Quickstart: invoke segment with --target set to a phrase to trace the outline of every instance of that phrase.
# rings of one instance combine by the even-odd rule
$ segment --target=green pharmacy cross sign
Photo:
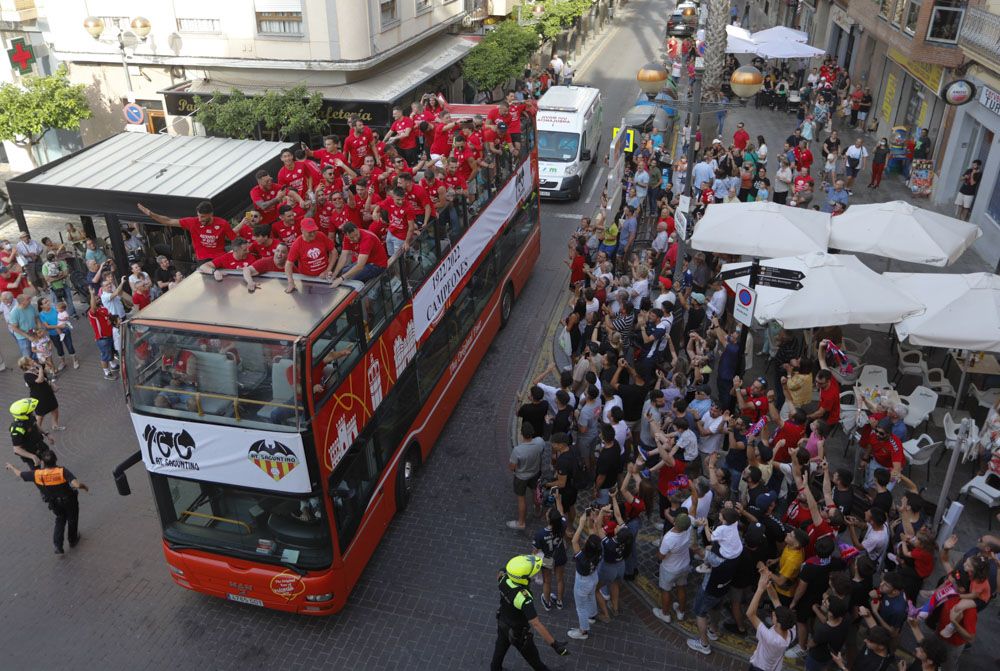
[[[27,44],[24,38],[11,39],[11,48],[7,50],[8,57],[12,68],[17,68],[20,74],[24,74],[30,71],[32,66],[36,61],[34,50],[30,44]]]

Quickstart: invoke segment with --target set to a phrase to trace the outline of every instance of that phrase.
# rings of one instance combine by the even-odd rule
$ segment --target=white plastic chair
[[[996,388],[987,390],[979,390],[975,384],[970,383],[969,388],[970,392],[977,400],[980,406],[987,409],[991,409],[996,403],[998,398],[1000,398],[1000,388]]]
[[[850,373],[845,373],[841,371],[839,366],[830,368],[830,372],[838,382],[841,387],[853,387],[859,378],[861,371],[860,361],[855,356],[848,354],[848,359],[852,365],[852,369]]]
[[[942,441],[934,441],[928,434],[921,434],[918,438],[909,440],[903,443],[903,450],[906,455],[908,468],[912,474],[912,466],[927,466],[927,478],[929,481],[930,473],[930,462],[935,451],[943,445]]]
[[[840,425],[844,432],[846,437],[844,454],[846,455],[854,441],[860,439],[860,434],[859,430],[861,422],[866,421],[866,416],[864,412],[860,410],[853,390],[841,391],[840,398]]]
[[[950,413],[945,413],[943,420],[943,427],[945,435],[945,450],[955,449],[958,444],[960,439],[959,430],[959,423],[955,422]]]
[[[857,381],[857,384],[863,387],[868,387],[881,389],[890,387],[887,369],[881,366],[875,365],[865,365],[862,369]]]
[[[872,343],[872,339],[871,336],[866,336],[865,340],[856,340],[846,337],[843,338],[844,351],[848,354],[861,360],[870,348]]]
[[[923,385],[937,392],[939,396],[947,396],[953,398],[957,398],[957,392],[952,384],[945,375],[942,368],[933,368],[925,371],[923,378]]]
[[[905,350],[901,347],[897,349],[897,371],[894,377],[894,381],[905,375],[919,376],[922,380],[927,371],[927,366],[921,351],[917,350]]]
[[[929,419],[930,415],[937,406],[938,394],[932,390],[922,386],[917,386],[909,396],[900,396],[900,401],[909,409],[904,419],[904,423],[911,428],[916,428]]]
[[[989,531],[992,529],[992,520],[994,516],[994,510],[1000,507],[1000,490],[988,484],[987,479],[989,474],[975,476],[960,489],[960,496],[971,497],[980,501],[989,507],[988,524]]]

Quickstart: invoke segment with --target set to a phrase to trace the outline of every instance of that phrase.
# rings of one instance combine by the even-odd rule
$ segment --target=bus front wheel
[[[396,491],[397,505],[397,512],[401,512],[405,510],[412,495],[413,488],[417,470],[420,464],[420,451],[418,445],[413,445],[409,447],[398,468],[397,475]]]
[[[514,299],[514,293],[512,285],[508,283],[505,287],[501,297],[500,310],[501,308],[501,323],[500,328],[504,328],[508,322],[513,309]]]

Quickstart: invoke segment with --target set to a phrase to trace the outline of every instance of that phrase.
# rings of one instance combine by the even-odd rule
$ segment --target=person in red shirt
[[[413,175],[407,172],[400,174],[397,180],[397,186],[404,191],[404,199],[406,204],[410,209],[419,214],[422,213],[423,217],[419,225],[422,228],[428,225],[432,217],[436,216],[432,201],[423,187],[414,183]]]
[[[826,356],[826,350],[825,343],[821,343],[819,362],[821,369],[814,378],[820,393],[819,405],[817,409],[808,415],[809,420],[819,419],[828,425],[831,430],[840,422],[840,389],[839,384],[828,368],[825,360]]]
[[[958,594],[947,599],[940,607],[940,613],[935,631],[939,638],[948,645],[948,659],[957,659],[966,645],[974,641],[976,636],[978,613],[977,608],[971,608],[961,611],[961,615],[953,619],[951,613],[962,600]],[[951,624],[949,631],[954,632],[949,636],[945,636],[943,632]],[[953,668],[946,665],[941,668]]]
[[[269,224],[276,220],[278,216],[277,210],[287,192],[287,187],[282,187],[275,183],[272,177],[264,170],[259,170],[254,174],[258,184],[250,191],[250,198],[262,218],[262,222]]]
[[[20,295],[27,286],[27,280],[23,272],[19,269],[16,273],[12,271],[10,266],[3,266],[0,270],[0,293],[9,291],[15,299]]]
[[[506,95],[506,100],[509,112],[509,118],[502,121],[506,124],[509,139],[512,144],[515,155],[519,153],[520,148],[522,127],[521,124],[521,116],[524,111],[534,104],[533,103],[518,101],[515,92],[511,91]]]
[[[325,170],[326,166],[331,166],[335,169],[337,177],[341,177],[345,174],[350,174],[353,178],[356,174],[347,163],[347,158],[341,150],[339,138],[334,135],[328,135],[323,138],[323,148],[315,150],[307,150],[307,156],[319,161],[321,170]]]
[[[572,291],[576,290],[586,280],[584,251],[582,246],[570,247],[570,258],[566,262],[570,269],[571,273],[569,283],[569,289]]]
[[[385,143],[395,145],[397,150],[409,166],[413,166],[418,161],[418,133],[413,119],[404,115],[401,107],[397,106],[392,109],[393,121],[384,138]]]
[[[202,201],[196,208],[197,217],[185,217],[178,219],[167,217],[153,212],[141,203],[137,204],[139,211],[161,225],[180,227],[188,231],[191,235],[195,259],[199,261],[208,261],[225,252],[225,242],[236,238],[234,230],[226,220],[219,217],[214,217],[212,204],[208,201]]]
[[[351,130],[344,142],[344,152],[352,169],[357,170],[362,166],[365,156],[372,156],[378,161],[377,141],[371,129],[367,127],[361,119],[355,116],[348,119]]]
[[[262,224],[254,227],[253,232],[253,240],[250,244],[250,252],[255,258],[260,259],[272,255],[280,241],[272,237],[272,227],[268,224]]]
[[[334,287],[338,286],[347,280],[359,281],[364,283],[382,273],[388,265],[388,256],[385,248],[381,241],[371,232],[359,228],[353,224],[349,223],[342,228],[344,236],[342,252],[333,273],[336,277],[333,282]]]
[[[733,136],[733,145],[742,152],[745,151],[747,144],[749,143],[750,137],[749,133],[745,130],[745,126],[743,122],[739,122],[737,128]]]
[[[476,150],[469,146],[465,138],[461,133],[457,133],[453,138],[453,146],[451,152],[451,157],[457,161],[457,173],[468,184],[478,171],[479,165]]]
[[[420,185],[431,201],[432,207],[432,216],[437,216],[438,211],[447,206],[447,186],[443,179],[443,172],[441,168],[437,168],[431,167],[424,171],[424,175],[420,182]]]
[[[756,378],[746,390],[740,388],[741,379],[738,375],[733,381],[733,390],[737,403],[737,407],[741,414],[747,421],[748,425],[754,425],[760,418],[769,416],[768,410],[769,406],[766,389],[766,381],[762,378]]]
[[[805,174],[809,174],[814,158],[812,153],[808,146],[808,141],[804,139],[799,142],[799,146],[793,149],[796,165],[796,166],[805,170]]]
[[[900,438],[891,432],[891,420],[884,419],[875,427],[869,449],[865,451],[861,458],[861,463],[866,469],[865,487],[874,487],[874,474],[877,469],[882,468],[889,470],[891,474],[891,479],[887,489],[891,490],[901,474],[906,461],[905,453]]]
[[[436,163],[450,152],[452,135],[457,125],[457,121],[452,121],[449,112],[442,112],[438,120],[434,125],[433,138],[430,148],[430,158]]]
[[[300,229],[300,223],[311,213],[304,213],[301,209],[291,205],[286,204],[279,207],[279,219],[271,225],[271,236],[289,245],[298,237]]]
[[[278,243],[274,250],[273,254],[259,259],[243,269],[243,276],[249,292],[253,294],[257,285],[253,278],[264,273],[284,273],[288,252],[288,246],[283,243]]]
[[[223,270],[239,270],[253,263],[258,258],[251,253],[249,242],[240,236],[233,240],[230,251],[219,256],[212,260],[201,265],[197,270],[203,274],[212,274],[216,281],[221,281],[224,276]]]
[[[806,422],[806,412],[800,408],[796,408],[789,417],[771,437],[771,446],[774,451],[773,461],[780,463],[789,463],[800,441],[805,436]],[[770,405],[770,416],[776,421],[781,420],[776,407]]]
[[[287,281],[286,292],[291,294],[295,289],[293,273],[296,269],[300,275],[328,279],[332,278],[332,270],[337,260],[337,254],[336,247],[332,240],[323,233],[319,231],[319,227],[313,219],[307,218],[302,221],[301,227],[302,233],[290,247],[285,266]]]
[[[382,220],[387,224],[386,249],[390,256],[395,256],[398,251],[407,251],[416,231],[415,218],[416,212],[407,205],[404,190],[398,187],[390,191],[389,197],[375,204],[373,216]]]
[[[313,187],[313,173],[305,161],[296,161],[294,152],[291,148],[282,150],[280,155],[282,166],[277,175],[277,181],[280,186],[297,193],[302,200],[306,200]]]
[[[711,187],[711,183],[707,180],[702,184],[700,200],[706,206],[715,202],[715,194]]]
[[[99,363],[105,379],[115,379],[118,366],[114,361],[114,350],[113,331],[108,310],[101,304],[93,287],[89,287],[90,305],[87,314],[99,352]]]

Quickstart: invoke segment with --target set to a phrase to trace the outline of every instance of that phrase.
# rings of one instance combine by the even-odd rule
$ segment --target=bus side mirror
[[[592,154],[590,150],[585,149],[581,153],[580,160],[584,162],[592,160]]]
[[[125,471],[142,460],[141,451],[136,451],[113,470],[113,476],[118,493],[122,496],[127,496],[131,494],[130,488]]]
[[[131,492],[126,473],[123,472],[114,474],[114,481],[119,495],[124,496],[129,496]]]

